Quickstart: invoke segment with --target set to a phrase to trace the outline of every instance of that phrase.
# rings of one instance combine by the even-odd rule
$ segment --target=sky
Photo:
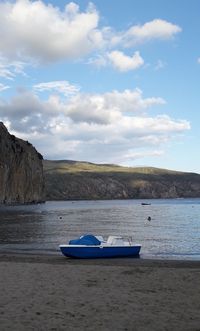
[[[200,173],[200,155],[199,151],[200,131],[200,0],[98,0],[90,1],[82,0],[71,2],[62,0],[36,1],[24,0],[12,1],[0,1],[0,121],[4,122],[10,133],[30,142],[47,160],[71,160],[117,164],[127,166],[150,166],[181,171]]]

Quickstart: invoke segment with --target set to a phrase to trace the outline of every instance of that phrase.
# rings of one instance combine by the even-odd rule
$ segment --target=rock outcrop
[[[44,181],[42,160],[43,158],[30,143],[21,139],[17,138],[13,135],[10,135],[7,129],[1,121],[0,124],[0,204],[15,204],[36,203],[44,201]]]

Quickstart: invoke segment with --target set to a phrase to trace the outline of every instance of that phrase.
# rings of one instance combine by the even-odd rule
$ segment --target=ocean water
[[[69,201],[47,202],[43,204],[33,205],[0,207],[0,252],[12,252],[33,254],[38,252],[44,254],[60,254],[58,245],[67,243],[70,239],[75,238],[83,234],[90,233],[104,236],[105,238],[109,235],[127,235],[132,237],[134,242],[142,244],[141,254],[141,258],[171,259],[200,260],[200,199],[157,199],[153,200],[122,200],[100,201]],[[147,221],[150,215],[152,221]],[[149,203],[145,206],[141,203]]]

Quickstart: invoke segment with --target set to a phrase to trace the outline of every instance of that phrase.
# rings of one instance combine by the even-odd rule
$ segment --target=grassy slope
[[[84,172],[99,173],[126,173],[133,174],[156,175],[171,174],[178,175],[182,175],[185,173],[176,171],[156,168],[152,167],[125,167],[116,165],[108,164],[97,164],[86,162],[70,161],[62,160],[56,161],[44,160],[44,169],[45,173],[80,173]]]

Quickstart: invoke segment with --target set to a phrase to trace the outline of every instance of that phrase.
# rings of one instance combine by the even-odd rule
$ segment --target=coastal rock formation
[[[1,121],[0,124],[0,204],[13,204],[36,203],[44,201],[44,181],[42,160],[43,158],[30,143],[21,139],[15,137],[14,135],[10,135],[7,129]]]
[[[200,174],[188,173],[148,167],[134,168],[122,167],[114,165],[101,165],[84,162],[68,161],[52,161],[44,160],[44,169],[46,185],[46,199],[51,200],[108,199],[124,199],[167,198],[177,198],[200,197]]]

